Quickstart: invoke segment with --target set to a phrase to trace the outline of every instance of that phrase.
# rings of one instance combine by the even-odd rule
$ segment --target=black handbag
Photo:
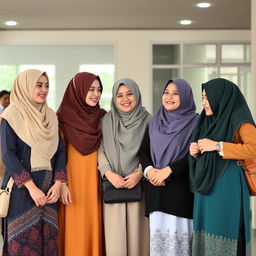
[[[104,203],[108,204],[115,203],[134,202],[136,202],[141,201],[142,197],[142,191],[141,182],[138,182],[137,185],[130,189],[124,188],[118,188],[120,189],[115,188],[109,180],[105,179],[101,179],[101,190]]]

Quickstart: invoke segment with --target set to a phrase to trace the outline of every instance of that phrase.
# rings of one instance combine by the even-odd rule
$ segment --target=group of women
[[[11,105],[2,113],[1,134],[1,150],[5,171],[2,187],[5,187],[10,177],[14,180],[8,215],[3,221],[3,256],[29,255],[134,256],[241,256],[250,255],[250,216],[249,193],[242,169],[236,164],[237,160],[251,159],[256,158],[256,131],[254,122],[246,102],[238,87],[230,81],[218,78],[202,84],[202,103],[203,109],[200,115],[196,114],[192,90],[187,81],[177,78],[168,80],[164,85],[162,97],[162,105],[152,117],[143,106],[139,87],[133,79],[126,78],[119,80],[114,84],[110,111],[106,113],[99,105],[103,87],[99,76],[85,72],[78,73],[71,79],[56,115],[47,105],[46,99],[50,88],[47,73],[37,70],[28,70],[17,76],[11,91]],[[116,193],[127,191],[128,197],[136,186],[142,187],[142,198],[134,201],[127,200],[111,203],[102,201],[99,178],[108,180]]]

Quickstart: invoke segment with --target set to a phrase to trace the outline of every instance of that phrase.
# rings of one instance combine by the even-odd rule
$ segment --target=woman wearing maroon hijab
[[[65,205],[61,210],[60,249],[61,255],[83,255],[98,256],[103,255],[102,222],[102,208],[98,181],[97,158],[97,152],[101,139],[101,133],[100,120],[106,112],[99,107],[99,102],[102,92],[102,85],[99,77],[91,73],[83,72],[75,75],[71,80],[67,88],[57,114],[59,119],[60,128],[63,134],[67,152],[67,160],[68,184],[62,184],[61,202]]]

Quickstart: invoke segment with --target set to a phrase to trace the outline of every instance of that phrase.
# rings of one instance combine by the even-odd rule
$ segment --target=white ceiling
[[[0,30],[13,29],[21,29],[25,30],[30,29],[184,29],[250,29],[251,4],[251,0],[208,0],[214,5],[210,8],[202,9],[195,7],[196,3],[206,1],[184,0],[40,0],[0,0]],[[17,27],[13,28],[6,27],[3,22],[7,20],[14,20],[19,23]],[[193,21],[192,25],[184,27],[177,22],[182,19],[190,19]]]

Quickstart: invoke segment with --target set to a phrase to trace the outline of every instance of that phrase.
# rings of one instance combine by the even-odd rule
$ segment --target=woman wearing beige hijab
[[[1,132],[1,147],[3,163],[5,164],[5,173],[3,183],[4,188],[11,176],[14,180],[14,184],[12,190],[9,211],[7,217],[3,219],[3,255],[57,255],[58,251],[58,243],[57,238],[58,234],[57,205],[56,203],[59,198],[61,183],[66,182],[65,157],[65,151],[63,143],[58,134],[58,122],[56,114],[47,106],[46,99],[49,89],[48,77],[46,73],[38,70],[28,70],[18,75],[14,82],[10,98],[11,104],[2,115]]]

